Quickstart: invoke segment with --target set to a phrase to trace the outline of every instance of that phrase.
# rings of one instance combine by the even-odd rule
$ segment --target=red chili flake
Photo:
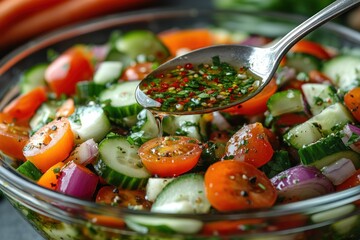
[[[170,87],[169,84],[165,83],[161,83],[161,88],[164,89],[168,89]]]
[[[161,98],[156,98],[155,100],[160,103],[163,103],[164,100]]]
[[[157,73],[156,78],[164,78],[166,76],[162,73],[158,74]]]
[[[186,76],[187,74],[187,72],[185,71],[181,71],[180,74],[180,76]]]
[[[207,78],[208,76],[208,74],[204,73],[203,76],[203,78]]]
[[[218,78],[214,78],[213,80],[215,83],[219,83],[219,79]]]
[[[215,90],[211,89],[210,89],[206,91],[207,94],[211,94],[215,92]]]
[[[189,97],[192,97],[196,95],[195,92],[190,92],[189,95]]]
[[[176,65],[178,66],[175,68],[180,69],[183,67],[181,65]]]
[[[188,81],[189,83],[189,78],[188,77],[184,77],[183,80],[183,82],[187,83]]]
[[[230,92],[230,94],[233,90],[233,88],[228,88],[228,92]]]
[[[150,84],[152,87],[156,86],[156,83],[154,82],[150,82]]]
[[[143,83],[144,88],[145,87],[148,87],[148,84],[147,83]]]
[[[199,89],[201,91],[202,91],[206,88],[204,86],[200,86]]]
[[[193,65],[190,63],[186,63],[188,64],[185,64],[184,68],[189,70],[193,69]]]
[[[172,84],[171,82],[171,87],[178,88],[180,87],[180,83],[178,82],[173,82]]]

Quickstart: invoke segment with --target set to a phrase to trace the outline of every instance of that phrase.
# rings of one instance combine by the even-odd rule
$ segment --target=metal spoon
[[[269,83],[276,71],[281,60],[291,47],[309,33],[339,15],[340,15],[356,5],[360,3],[360,0],[337,0],[314,15],[295,28],[279,40],[273,42],[266,47],[256,47],[240,45],[218,45],[200,49],[173,59],[161,65],[149,75],[157,75],[166,72],[166,70],[173,69],[180,65],[184,65],[191,62],[194,65],[201,64],[215,56],[219,56],[222,62],[230,63],[232,66],[239,67],[248,66],[250,71],[262,79],[260,86],[250,94],[245,96],[237,101],[225,106],[221,106],[192,111],[176,111],[170,113],[176,115],[197,114],[215,111],[227,108],[241,103],[251,98],[257,94]],[[149,81],[146,77],[139,85],[136,90],[136,99],[140,105],[153,111],[159,112],[160,103],[148,97],[141,89],[143,84]]]

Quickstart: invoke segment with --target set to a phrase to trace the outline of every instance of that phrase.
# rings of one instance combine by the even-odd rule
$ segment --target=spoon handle
[[[324,24],[328,21],[338,16],[347,11],[356,5],[360,3],[360,0],[337,0],[320,11],[299,25],[287,34],[271,47],[275,53],[276,57],[283,57],[286,53],[293,45],[312,31],[316,28]]]

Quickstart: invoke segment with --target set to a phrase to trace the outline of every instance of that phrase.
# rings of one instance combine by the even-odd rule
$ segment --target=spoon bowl
[[[142,80],[137,88],[135,93],[136,99],[140,105],[155,112],[170,113],[174,115],[201,114],[216,111],[234,106],[246,101],[258,94],[270,81],[273,77],[282,59],[291,47],[312,31],[339,15],[347,11],[360,3],[360,0],[337,0],[308,19],[280,39],[273,42],[264,47],[257,47],[242,45],[217,45],[196,50],[180,56],[164,63]],[[214,56],[220,57],[221,61],[231,64],[236,69],[244,67],[260,79],[260,84],[255,90],[236,98],[236,101],[230,102],[229,104],[212,107],[205,107],[201,109],[193,110],[183,110],[167,112],[160,109],[161,103],[151,98],[143,92],[144,87],[152,78],[152,76],[157,76],[161,74],[177,68],[177,66],[183,66],[188,63],[195,65],[209,63]]]

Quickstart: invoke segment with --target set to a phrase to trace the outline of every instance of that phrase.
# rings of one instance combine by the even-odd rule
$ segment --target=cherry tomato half
[[[2,123],[4,122],[0,123],[0,151],[1,151],[5,154],[16,159],[25,160],[22,150],[26,144],[29,138],[29,129],[28,127],[18,126],[11,123]]]
[[[324,59],[325,60],[330,58],[331,56],[327,50],[321,45],[315,42],[303,39],[294,45],[289,51],[289,52],[304,53],[312,55],[320,59]]]
[[[69,121],[65,118],[60,118],[49,123],[40,129],[33,135],[30,138],[28,144],[24,147],[23,152],[24,156],[34,164],[38,168],[43,172],[47,170],[52,166],[61,161],[66,159],[70,153],[74,145],[74,136],[72,130],[71,130]]]
[[[357,121],[360,121],[360,87],[357,87],[352,89],[344,95],[344,102],[346,106],[351,112]]]
[[[272,146],[269,140],[267,128],[266,130],[261,123],[252,123],[244,126],[233,135],[228,142],[226,146],[224,158],[236,160],[249,163],[255,166],[255,167],[259,167],[267,163],[272,157],[274,151]]]
[[[3,113],[8,115],[17,120],[24,120],[29,119],[33,116],[40,105],[47,100],[46,90],[42,87],[38,87],[16,98],[12,101],[4,108]]]
[[[76,90],[76,86],[77,82],[91,80],[93,76],[94,71],[94,67],[91,61],[91,55],[89,51],[84,46],[78,45],[71,48],[66,51],[53,61],[45,71],[45,79],[48,84],[53,92],[58,96],[62,94],[70,95],[74,94]]]
[[[273,206],[277,198],[277,194],[276,190],[269,179],[267,178],[265,174],[252,165],[244,162],[233,160],[223,160],[215,163],[208,168],[205,174],[205,179],[204,177],[206,195],[212,206],[219,211],[225,212],[228,211],[234,211],[247,209],[268,207]]]
[[[181,136],[171,136],[167,137],[155,138],[143,144],[139,149],[139,155],[142,160],[142,162],[149,172],[160,177],[172,177],[177,176],[190,170],[196,165],[200,157],[202,150],[201,143],[197,139],[189,137]]]
[[[147,75],[153,71],[153,66],[154,64],[150,62],[145,62],[143,63],[138,63],[127,68],[125,70],[120,78],[122,80],[140,80],[144,79]]]

